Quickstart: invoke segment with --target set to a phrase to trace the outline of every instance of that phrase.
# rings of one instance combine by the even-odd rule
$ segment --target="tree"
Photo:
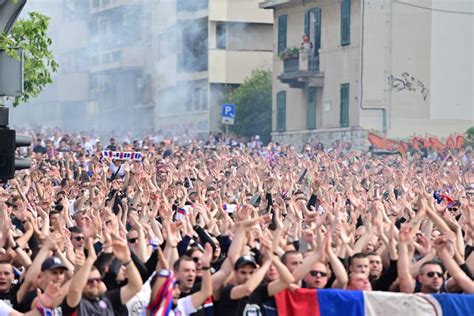
[[[24,54],[24,91],[23,95],[13,99],[13,106],[17,106],[22,102],[27,102],[30,98],[38,96],[45,87],[53,82],[51,74],[57,71],[59,65],[55,60],[51,50],[52,40],[46,33],[49,25],[50,18],[40,13],[34,12],[29,12],[29,19],[21,20],[17,21],[7,36],[3,32],[0,37],[0,49],[5,50],[10,57],[19,59],[17,52],[18,47],[22,49]]]
[[[272,78],[271,71],[264,69],[255,69],[233,93],[228,98],[227,102],[236,104],[235,125],[231,126],[230,130],[238,135],[249,138],[256,135],[260,135],[262,141],[265,143],[269,142],[271,138],[271,133],[272,93]]]

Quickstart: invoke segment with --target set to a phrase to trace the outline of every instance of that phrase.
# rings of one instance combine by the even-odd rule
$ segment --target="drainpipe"
[[[384,92],[384,105],[387,110],[387,115],[388,121],[387,127],[391,129],[392,101],[392,52],[392,0],[385,0],[385,6],[384,4],[385,12],[385,71],[384,69],[385,78],[387,78],[387,85]]]
[[[364,81],[363,83],[364,77],[363,75],[364,71],[364,41],[365,21],[364,23],[365,15],[365,0],[361,0],[361,15],[360,19],[361,23],[360,46],[360,75],[359,82],[360,86],[359,97],[359,105],[361,110],[365,110],[380,111],[382,112],[382,120],[383,132],[386,133],[388,129],[387,118],[387,111],[385,107],[365,107],[363,103],[363,89]],[[391,93],[391,87],[390,90],[390,95]],[[391,29],[390,32],[391,34]]]

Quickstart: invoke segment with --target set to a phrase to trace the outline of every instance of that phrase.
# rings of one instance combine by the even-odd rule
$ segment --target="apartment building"
[[[352,140],[355,147],[363,147],[368,130],[385,131],[389,137],[406,137],[414,133],[421,134],[427,133],[444,136],[452,132],[462,132],[474,124],[473,61],[474,15],[468,12],[474,12],[474,3],[466,1],[411,0],[402,2],[387,0],[374,1],[360,0],[269,0],[261,3],[260,8],[272,10],[274,15],[273,90],[273,131],[272,136],[274,140],[299,144],[316,139],[329,144],[335,139]],[[303,43],[303,35],[308,36],[309,42]]]
[[[99,117],[100,127],[104,129],[111,129],[134,130],[145,128],[153,128],[153,111],[152,78],[153,72],[151,50],[151,8],[152,2],[144,0],[90,0],[89,37],[89,69],[90,73],[89,86],[92,107]]]
[[[154,71],[151,50],[151,13],[155,2],[146,0],[50,0],[43,2],[28,3],[22,15],[26,17],[27,11],[37,11],[51,17],[51,23],[48,33],[53,40],[53,53],[59,65],[58,73],[54,74],[53,83],[44,90],[40,96],[12,111],[12,122],[21,125],[37,125],[45,127],[58,127],[70,130],[88,130],[93,129],[105,131],[114,130],[134,131],[154,128],[153,114],[154,108],[152,75]]]
[[[154,21],[158,30],[156,51],[158,58],[156,65],[156,98],[157,106],[155,110],[156,128],[173,133],[181,133],[185,131],[196,134],[204,134],[210,131],[221,130],[220,119],[220,110],[225,93],[239,86],[254,68],[264,67],[271,68],[272,56],[272,27],[273,19],[272,12],[259,8],[259,2],[254,0],[161,0],[156,8]]]

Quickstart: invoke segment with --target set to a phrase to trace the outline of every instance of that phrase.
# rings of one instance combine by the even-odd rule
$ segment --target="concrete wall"
[[[470,126],[474,125],[473,82],[473,61],[474,16],[439,12],[408,6],[387,0],[385,1],[366,1],[363,64],[363,106],[386,108],[388,115],[388,135],[394,137],[406,137],[414,133],[421,134],[427,133],[445,136],[452,132],[463,132]],[[454,11],[473,12],[474,3],[466,1],[414,0],[409,3],[421,6]],[[380,130],[382,126],[382,117],[379,111],[362,111],[361,125],[367,128]],[[388,81],[392,75],[394,80]]]
[[[253,0],[209,0],[209,19],[213,21],[227,21],[238,22],[263,23],[272,24],[273,19],[271,11],[265,10],[259,8],[259,1]]]
[[[295,145],[298,150],[301,150],[304,144],[309,143],[314,144],[320,142],[324,144],[325,148],[330,148],[334,141],[339,140],[346,142],[349,141],[352,143],[352,148],[358,150],[366,150],[368,147],[367,137],[368,133],[367,130],[356,128],[340,128],[336,129],[324,129],[309,131],[290,131],[282,133],[272,133],[272,141],[287,144]]]
[[[474,124],[474,19],[474,15],[454,14],[444,14],[440,12],[432,12],[431,61],[431,97],[430,118],[432,122],[430,128],[444,126],[463,131]],[[434,1],[433,6],[440,9],[468,12],[474,12],[474,1],[451,0],[453,1]]]
[[[266,68],[270,69],[271,66],[269,61],[271,58],[271,52],[254,51],[243,51],[221,50],[210,50],[209,55],[210,64],[209,65],[209,82],[214,83],[220,83],[239,84],[243,82],[245,78],[249,76],[254,69],[261,68]]]

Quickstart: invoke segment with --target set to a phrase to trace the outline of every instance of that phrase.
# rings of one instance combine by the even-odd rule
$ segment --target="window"
[[[219,49],[226,49],[226,27],[224,23],[218,23],[216,27],[216,48]]]
[[[313,8],[305,11],[304,26],[304,34],[308,36],[312,44],[309,62],[309,71],[319,71],[319,50],[321,46],[321,8]]]
[[[100,62],[100,55],[94,55],[90,58],[90,62],[91,66],[98,66]]]
[[[178,72],[193,72],[208,71],[208,22],[207,18],[196,20],[183,22],[181,32],[182,36],[180,39],[182,48],[178,56]]]
[[[193,101],[194,109],[195,111],[199,111],[201,107],[201,89],[199,88],[195,88],[194,90],[194,94]]]
[[[348,127],[349,125],[349,83],[344,83],[346,84],[341,84],[340,91],[340,126],[343,127]]]
[[[280,132],[285,131],[286,129],[286,93],[285,91],[281,91],[277,93],[277,101],[276,122],[276,130]]]
[[[287,15],[283,15],[278,17],[278,51],[279,53],[284,51],[287,47]]]
[[[201,91],[201,108],[202,110],[206,110],[208,107],[208,90],[207,88],[203,88]]]
[[[351,0],[341,0],[341,46],[345,46],[350,44],[350,26],[351,4]]]
[[[111,53],[111,61],[114,62],[119,62],[121,58],[120,59],[121,55],[121,51],[116,51]]]
[[[316,129],[316,87],[310,87],[308,88],[307,97],[307,129]]]

